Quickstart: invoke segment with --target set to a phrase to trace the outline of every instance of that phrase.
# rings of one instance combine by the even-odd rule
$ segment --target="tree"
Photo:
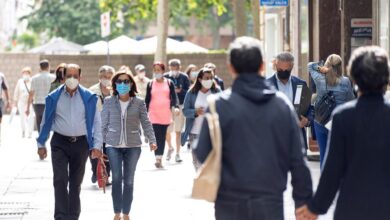
[[[158,39],[157,45],[157,49],[154,60],[156,61],[160,61],[164,63],[166,63],[166,42],[168,34],[168,26],[169,20],[168,22],[169,14],[169,0],[159,0],[158,5],[158,16],[157,21],[158,31],[157,35]]]
[[[254,37],[258,39],[260,39],[260,16],[259,14],[260,4],[259,0],[251,0],[252,4],[251,6],[252,10],[253,27]]]
[[[28,27],[37,33],[45,33],[50,37],[56,37],[54,36],[62,37],[68,40],[81,44],[86,44],[100,39],[100,16],[101,12],[99,7],[99,3],[95,0],[85,0],[81,1],[77,0],[46,0],[44,4],[42,4],[40,8],[24,18],[28,18]]]
[[[246,0],[233,0],[232,2],[234,14],[234,21],[235,36],[238,37],[243,36],[247,34],[247,23],[246,4]]]

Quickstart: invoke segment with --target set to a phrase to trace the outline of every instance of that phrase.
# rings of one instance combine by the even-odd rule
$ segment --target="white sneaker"
[[[166,159],[168,162],[171,158],[172,154],[174,151],[173,147],[172,149],[171,147],[168,151],[168,153]]]
[[[182,159],[181,159],[179,154],[176,154],[176,155],[175,159],[177,163],[179,163],[183,161]]]

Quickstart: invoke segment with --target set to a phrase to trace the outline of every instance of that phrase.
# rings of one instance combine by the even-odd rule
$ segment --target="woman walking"
[[[193,141],[197,138],[200,132],[205,111],[208,106],[207,98],[209,95],[217,93],[222,91],[216,86],[216,83],[214,81],[214,75],[212,70],[204,67],[199,72],[197,75],[196,81],[187,93],[184,101],[184,105],[183,112],[186,118],[186,123],[185,130],[181,137],[181,145],[184,146],[189,137],[189,144],[192,145]],[[196,157],[193,154],[193,163],[196,170],[201,166],[197,161]]]
[[[147,89],[145,100],[149,115],[150,120],[153,125],[153,127],[155,134],[158,148],[155,152],[156,160],[155,164],[156,168],[163,168],[162,162],[162,158],[164,153],[165,147],[166,135],[168,126],[172,123],[172,109],[177,116],[180,112],[177,101],[177,96],[175,92],[175,87],[174,83],[170,80],[163,77],[165,70],[165,65],[159,62],[155,62],[153,66],[154,79],[148,84]]]
[[[30,67],[26,67],[22,69],[22,78],[18,80],[18,81],[15,87],[14,94],[14,102],[17,106],[20,115],[22,132],[22,137],[24,138],[27,134],[29,139],[30,137],[31,139],[34,126],[34,114],[32,114],[26,115],[25,113],[28,103],[29,94],[31,86],[31,79],[32,71]],[[31,106],[30,111],[31,112],[33,112]]]
[[[335,54],[331,54],[327,59],[323,67],[318,64],[313,62],[308,64],[308,69],[311,76],[314,82],[316,87],[317,95],[315,102],[315,108],[319,102],[322,98],[325,95],[330,91],[334,97],[336,106],[340,105],[353,99],[354,99],[352,84],[349,78],[343,76],[342,71],[342,60],[340,56]],[[320,150],[320,160],[321,168],[323,163],[326,150],[328,134],[328,130],[325,126],[326,122],[321,124],[320,122],[316,121],[314,123],[314,128],[319,146]]]
[[[55,71],[56,76],[55,80],[51,83],[50,92],[56,89],[65,82],[64,75],[64,70],[66,66],[66,63],[60,63],[62,64],[58,65]]]
[[[387,128],[390,123],[390,103],[384,100],[383,95],[389,82],[389,65],[388,56],[385,50],[376,46],[357,48],[352,54],[348,69],[353,80],[358,87],[360,97],[356,100],[348,103],[338,108],[334,111],[329,147],[318,187],[314,197],[306,207],[297,210],[297,219],[316,219],[318,214],[325,214],[328,210],[337,194],[338,194],[333,220],[365,220],[369,219],[382,220],[389,220],[390,212],[388,203],[390,196],[390,165],[389,161],[390,155],[390,136]]]
[[[120,71],[112,78],[113,96],[109,97],[105,100],[101,114],[102,120],[102,125],[103,139],[106,144],[106,149],[112,172],[112,195],[114,211],[115,215],[114,220],[120,220],[123,213],[123,220],[130,220],[129,215],[133,198],[134,177],[136,168],[141,152],[141,147],[142,143],[140,135],[140,125],[150,142],[150,147],[151,151],[157,150],[156,141],[152,126],[148,118],[145,102],[136,96],[137,89],[133,77],[125,71]]]

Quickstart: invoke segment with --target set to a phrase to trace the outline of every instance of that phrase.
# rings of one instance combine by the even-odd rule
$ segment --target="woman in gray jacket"
[[[107,148],[107,152],[112,171],[112,196],[115,215],[114,220],[120,220],[123,213],[123,219],[128,220],[133,198],[133,188],[134,176],[138,160],[140,156],[142,143],[141,138],[140,126],[141,124],[145,135],[150,142],[150,149],[153,151],[157,149],[155,135],[151,124],[148,117],[145,102],[136,96],[137,89],[133,77],[125,71],[120,71],[112,78],[113,95],[105,99],[102,112],[101,113],[103,138]]]

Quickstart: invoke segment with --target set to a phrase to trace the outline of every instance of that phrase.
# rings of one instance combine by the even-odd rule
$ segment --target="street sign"
[[[110,29],[110,12],[106,12],[106,13],[101,14],[101,34],[102,38],[104,38],[110,35],[111,30]]]
[[[372,38],[372,34],[373,20],[370,18],[352,18],[351,21],[351,28],[352,34],[351,32],[351,37],[356,38]]]
[[[287,0],[260,0],[260,5],[263,6],[272,6],[276,7],[285,6],[283,7],[289,6],[289,1]]]

